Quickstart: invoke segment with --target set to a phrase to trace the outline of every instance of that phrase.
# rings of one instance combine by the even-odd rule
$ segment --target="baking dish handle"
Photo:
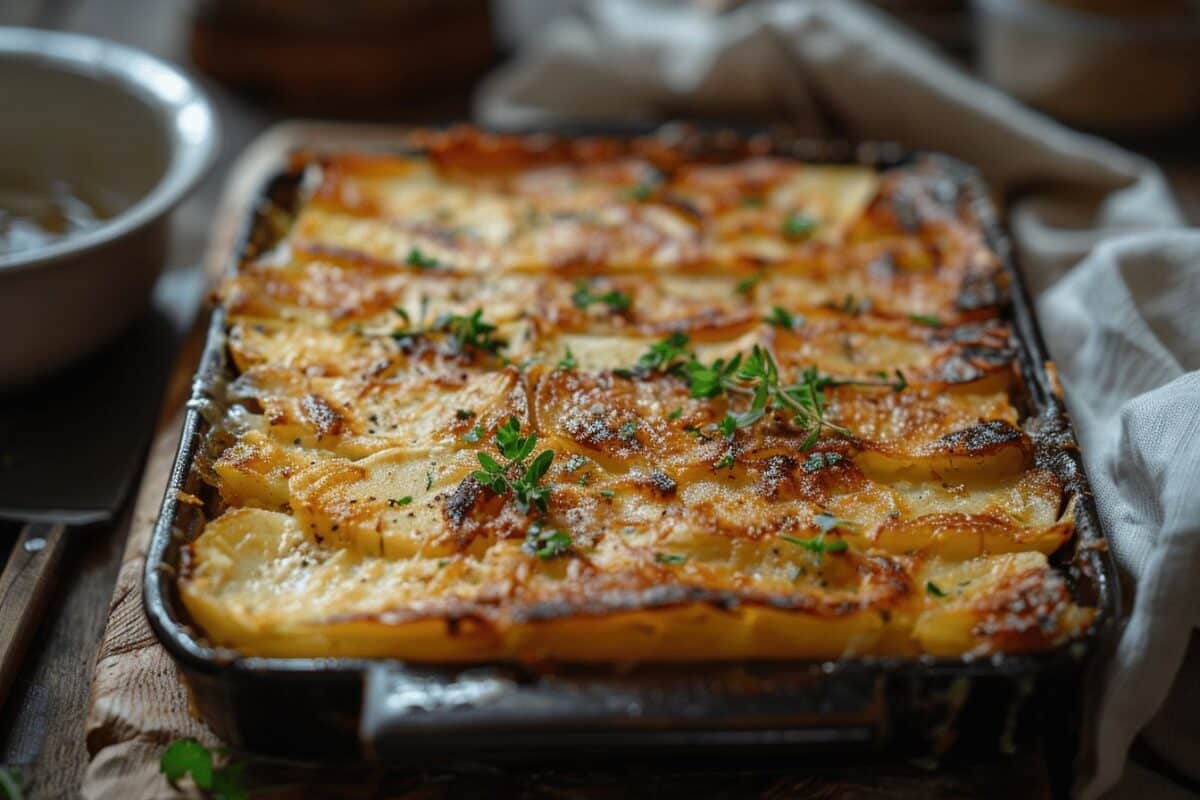
[[[742,745],[845,749],[876,744],[885,736],[886,718],[882,679],[871,675],[817,674],[804,670],[787,673],[776,667],[731,666],[718,678],[710,673],[683,681],[677,672],[645,675],[525,676],[492,667],[448,671],[410,667],[389,661],[367,667],[359,732],[365,754],[390,765],[438,756],[517,757],[531,752],[543,757],[556,751],[607,750],[710,746],[719,748]]]

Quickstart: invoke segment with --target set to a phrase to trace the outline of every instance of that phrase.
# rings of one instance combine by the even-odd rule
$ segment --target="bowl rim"
[[[43,246],[0,255],[0,274],[44,266],[65,256],[92,249],[126,236],[169,212],[198,182],[215,160],[220,136],[216,113],[208,96],[184,70],[146,52],[117,43],[84,35],[15,27],[0,27],[0,59],[21,59],[38,66],[69,72],[97,82],[105,82],[145,103],[162,119],[168,150],[168,163],[155,184],[132,204],[95,228]]]

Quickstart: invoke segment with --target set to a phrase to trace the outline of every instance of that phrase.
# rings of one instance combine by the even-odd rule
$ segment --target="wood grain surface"
[[[3,706],[9,690],[27,651],[28,644],[41,620],[56,582],[56,571],[66,546],[66,526],[61,524],[39,523],[27,523],[20,531],[0,575],[0,607],[5,611],[0,617],[0,706]]]

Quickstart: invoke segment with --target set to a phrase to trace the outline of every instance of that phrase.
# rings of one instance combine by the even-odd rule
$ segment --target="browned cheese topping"
[[[190,614],[213,643],[264,656],[384,656],[426,661],[547,660],[600,662],[1022,652],[1050,649],[1085,632],[1093,618],[1046,559],[1074,537],[1073,509],[1058,478],[1034,464],[1034,443],[1022,427],[1024,390],[1003,308],[1007,280],[958,183],[934,160],[888,170],[808,164],[778,155],[755,140],[711,154],[660,138],[630,140],[496,136],[460,129],[415,134],[400,154],[297,157],[305,173],[303,200],[277,245],[246,260],[221,289],[236,380],[229,386],[229,411],[203,468],[224,509],[188,548],[180,589]]]

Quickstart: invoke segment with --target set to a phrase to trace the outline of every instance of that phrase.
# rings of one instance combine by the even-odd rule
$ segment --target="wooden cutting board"
[[[274,798],[431,798],[456,797],[637,798],[688,796],[689,800],[709,798],[1034,798],[1051,796],[1045,766],[1035,754],[935,773],[905,763],[865,770],[852,762],[792,771],[785,766],[726,765],[717,771],[702,763],[668,762],[588,769],[474,769],[436,773],[390,773],[378,768],[325,768],[299,765],[253,764],[248,775],[251,786],[277,787],[258,796]],[[221,744],[193,714],[186,691],[169,656],[157,642],[143,613],[141,583],[145,554],[179,440],[184,408],[203,343],[207,312],[195,326],[170,377],[160,423],[135,502],[133,519],[94,671],[87,723],[88,764],[81,794],[89,800],[178,797],[158,772],[158,760],[165,746],[177,738],[193,737],[212,747]],[[395,142],[403,127],[290,122],[271,129],[252,144],[234,166],[214,220],[203,267],[212,282],[227,268],[257,190],[295,148],[354,148]]]

